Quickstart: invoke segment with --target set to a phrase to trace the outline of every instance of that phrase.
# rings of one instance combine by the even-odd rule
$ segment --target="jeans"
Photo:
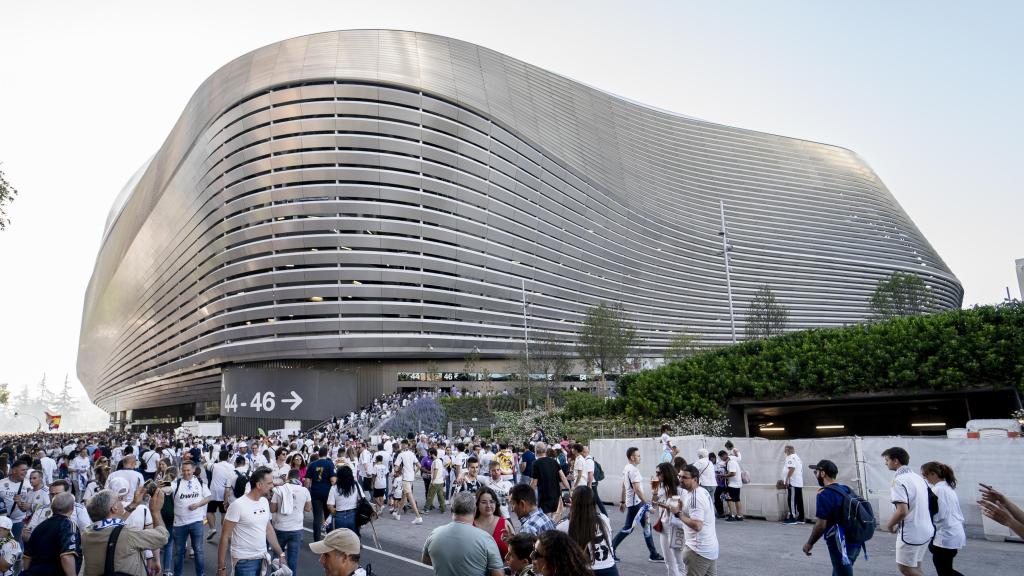
[[[320,541],[322,538],[322,529],[325,518],[326,502],[326,496],[313,496],[312,499],[313,525],[313,534],[314,541]]]
[[[202,520],[193,523],[181,526],[174,526],[172,530],[175,544],[174,548],[173,569],[174,576],[181,576],[186,552],[186,546],[187,538],[191,539],[191,544],[194,554],[195,576],[204,576],[204,557],[203,524]]]
[[[430,509],[436,497],[438,504],[438,508],[442,514],[446,512],[446,501],[444,491],[445,487],[444,484],[430,484],[426,495],[425,508]]]
[[[334,525],[335,529],[342,528],[347,528],[353,531],[358,536],[360,535],[360,531],[356,521],[356,509],[349,509],[351,510],[338,511],[335,513],[334,520]]]
[[[237,561],[234,566],[234,576],[260,576],[262,572],[262,567],[263,559],[258,558],[256,559],[249,559]]]
[[[297,574],[297,564],[300,550],[302,543],[302,529],[294,531],[281,531],[275,530],[276,536],[281,547],[286,553],[286,561],[293,574]]]
[[[716,515],[720,517],[725,515],[725,506],[723,500],[723,495],[727,492],[725,486],[717,486],[713,494],[713,500],[716,512]]]
[[[847,553],[850,563],[849,565],[843,565],[842,560],[842,556],[838,546],[833,538],[826,537],[826,543],[833,569],[832,576],[853,576],[853,565],[856,559],[863,547],[862,545],[857,545],[852,548],[847,545]]]
[[[929,544],[929,550],[931,551],[934,565],[938,576],[964,576],[953,568],[953,561],[958,552],[958,549],[950,549],[936,546],[933,544]]]
[[[596,503],[597,506],[600,512],[606,516],[608,515],[603,502],[599,495],[598,488],[599,482],[595,481],[591,486]]]
[[[174,537],[174,532],[172,524],[167,524],[172,527],[168,532],[168,541],[161,549],[161,563],[162,571],[169,572],[173,569]]]
[[[633,530],[633,523],[642,505],[642,503],[627,507],[625,523],[622,529],[615,536],[612,543],[613,550],[617,549],[619,545]],[[654,544],[651,527],[647,522],[647,518],[642,516],[639,521],[649,553],[651,558],[656,558],[660,556]]]
[[[522,484],[529,485],[532,483],[532,478],[529,476],[525,474],[520,474],[518,481],[518,483]]]

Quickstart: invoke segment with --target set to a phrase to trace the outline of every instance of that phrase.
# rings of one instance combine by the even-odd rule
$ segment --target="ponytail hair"
[[[922,473],[930,473],[934,474],[947,483],[950,487],[955,489],[957,483],[954,471],[948,465],[935,461],[931,461],[922,465],[921,468]]]

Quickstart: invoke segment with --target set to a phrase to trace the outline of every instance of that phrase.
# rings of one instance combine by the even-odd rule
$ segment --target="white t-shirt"
[[[635,493],[633,485],[635,483],[642,486],[642,476],[638,468],[630,462],[623,468],[623,482],[625,483],[626,499],[626,505],[631,506],[642,503],[640,497]]]
[[[279,486],[287,483],[288,474],[292,467],[286,462],[280,465],[276,462],[270,466],[272,478],[275,484]]]
[[[197,503],[211,496],[210,490],[194,477],[190,480],[179,479],[172,486],[174,514],[174,526],[183,526],[203,521],[206,511],[205,506],[200,506],[193,510],[189,510],[189,506]]]
[[[14,497],[20,493],[23,500],[26,495],[31,492],[31,487],[26,473],[26,478],[21,482],[15,482],[7,478],[0,480],[0,496],[3,500],[11,520],[15,523],[22,521],[27,513],[14,503]]]
[[[793,468],[794,470],[789,482],[789,485],[793,487],[803,487],[802,461],[796,453],[786,456],[781,477],[784,481],[790,468]]]
[[[160,454],[153,450],[149,450],[143,455],[142,460],[147,473],[155,473],[160,459]]]
[[[727,478],[727,486],[730,488],[742,488],[743,485],[741,475],[741,469],[738,462],[734,459],[730,458],[726,466],[726,473],[735,473]]]
[[[48,486],[53,482],[54,474],[58,468],[57,464],[51,457],[45,456],[40,459],[40,465],[42,469],[44,482]]]
[[[919,475],[913,472],[909,466],[902,466],[897,470],[892,483],[891,494],[891,500],[894,504],[901,503],[906,503],[910,509],[906,518],[901,523],[899,536],[905,544],[918,545],[929,543],[934,533],[934,529],[928,507],[927,486],[926,481]]]
[[[702,486],[716,486],[717,482],[715,476],[715,465],[706,458],[701,458],[694,462],[694,466],[698,469],[699,475],[699,484]]]
[[[406,482],[411,482],[415,480],[415,467],[417,463],[417,460],[415,456],[409,449],[400,453],[398,457],[398,463],[400,463],[402,467],[402,480]]]
[[[374,469],[375,473],[373,487],[375,489],[383,489],[387,488],[388,466],[382,462],[374,465]]]
[[[593,571],[605,569],[615,566],[615,561],[612,552],[611,537],[612,539],[612,532],[608,518],[603,514],[598,513],[599,526],[597,528],[595,534],[595,538],[590,548],[590,554],[584,551],[585,556],[592,558],[592,562],[590,566]],[[568,519],[559,523],[555,528],[562,532],[568,533],[569,523]],[[602,526],[604,531],[602,536]]]
[[[667,433],[663,433],[660,438],[660,442],[662,446],[662,451],[670,451],[671,448],[670,437]]]
[[[235,527],[231,538],[230,553],[233,560],[256,559],[263,559],[267,546],[266,534],[267,526],[271,519],[269,505],[264,497],[254,501],[247,496],[243,496],[230,504],[224,519],[237,523]]]
[[[703,522],[702,528],[699,532],[683,524],[686,546],[701,556],[710,560],[717,560],[719,553],[719,544],[717,538],[715,526],[715,510],[710,496],[706,490],[697,489],[692,492],[687,492],[683,499],[683,510],[692,518]],[[681,522],[673,517],[673,525],[678,526]]]
[[[359,465],[358,474],[360,478],[370,477],[373,472],[373,456],[368,449],[364,449],[359,455],[358,461]]]
[[[122,478],[127,481],[130,488],[130,494],[134,494],[144,482],[142,474],[134,470],[122,469],[110,473],[106,483],[105,488],[109,488],[112,479],[117,478]]]
[[[0,545],[0,556],[9,566],[8,571],[0,572],[0,576],[13,576],[18,561],[21,557],[23,552],[19,543],[11,536]]]
[[[225,501],[225,489],[232,489],[236,477],[233,465],[226,461],[220,461],[212,466],[212,478],[210,482],[211,493],[214,501]]]
[[[302,530],[303,526],[304,510],[306,503],[311,501],[311,494],[305,487],[293,484],[285,484],[274,489],[272,498],[272,502],[278,504],[278,512],[273,513],[273,525],[276,530],[292,532]],[[292,502],[291,514],[285,514],[281,513],[281,504],[286,495]]]
[[[457,452],[452,455],[453,474],[460,474],[466,471],[466,463],[469,457],[463,452]],[[455,466],[457,466],[459,470],[455,471]]]
[[[577,455],[574,461],[573,470],[573,485],[586,485],[586,459],[581,455]]]
[[[327,504],[333,506],[336,512],[350,510],[356,508],[360,492],[357,486],[353,488],[351,494],[347,495],[342,494],[336,486],[332,486],[327,499]]]
[[[964,519],[956,492],[944,481],[940,481],[931,487],[938,499],[938,511],[934,518],[936,533],[933,542],[938,547],[949,549],[960,549],[966,545],[966,537],[963,525]]]

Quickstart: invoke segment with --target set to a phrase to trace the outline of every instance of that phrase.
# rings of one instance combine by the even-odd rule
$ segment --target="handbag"
[[[357,483],[357,488],[359,491],[359,499],[356,508],[356,524],[360,527],[370,522],[375,514],[375,509],[365,496],[361,488]]]

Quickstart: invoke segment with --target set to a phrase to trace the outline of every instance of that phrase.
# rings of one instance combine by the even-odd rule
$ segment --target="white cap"
[[[107,483],[107,489],[113,491],[122,502],[128,502],[132,500],[134,496],[132,493],[130,485],[126,479],[118,477],[114,477],[109,479]]]
[[[13,529],[13,522],[9,517],[5,515],[6,516],[0,516],[0,529],[4,529],[11,530]]]

